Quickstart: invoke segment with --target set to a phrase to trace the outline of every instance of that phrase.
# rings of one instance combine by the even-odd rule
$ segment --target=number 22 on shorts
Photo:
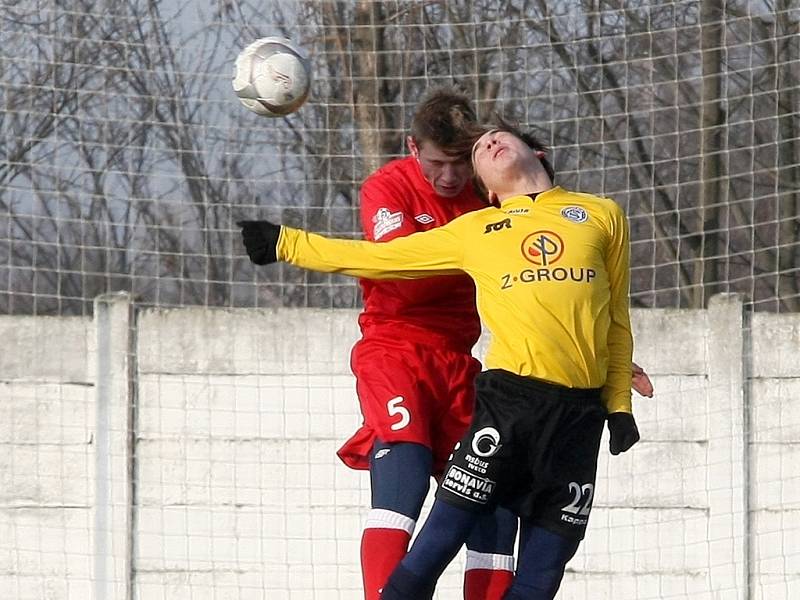
[[[411,419],[409,410],[400,404],[404,401],[403,396],[398,396],[393,398],[387,402],[387,410],[390,417],[398,415],[400,416],[400,420],[389,427],[394,431],[397,431],[404,428],[409,424]]]
[[[562,508],[563,511],[582,516],[588,516],[591,510],[594,490],[594,486],[591,482],[581,485],[576,482],[570,482],[569,487],[570,491],[573,495],[573,501],[568,505]]]

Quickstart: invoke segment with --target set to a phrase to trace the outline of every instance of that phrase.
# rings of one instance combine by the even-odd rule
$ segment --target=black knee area
[[[431,600],[434,592],[435,583],[426,582],[406,569],[402,565],[398,565],[390,577],[383,589],[380,596],[381,600]]]
[[[488,554],[496,554],[513,555],[518,525],[517,517],[510,510],[498,507],[495,512],[482,516],[475,526],[466,542],[467,548],[476,552]]]
[[[432,465],[432,454],[429,448],[420,444],[403,442],[389,444],[376,439],[370,458],[370,471],[372,494],[372,507],[396,512],[415,520],[419,518],[422,506],[429,489]]]
[[[558,568],[542,569],[537,572],[535,576],[527,578],[525,582],[515,580],[511,587],[503,597],[503,600],[552,600],[555,596],[561,584],[564,572],[564,566]]]
[[[515,579],[502,600],[552,600],[559,589],[567,563],[575,553],[579,544],[579,540],[567,538],[543,528],[523,524],[520,545],[520,553]]]

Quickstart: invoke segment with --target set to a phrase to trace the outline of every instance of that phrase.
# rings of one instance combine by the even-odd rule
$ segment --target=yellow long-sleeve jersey
[[[570,387],[583,388],[603,388],[603,400],[609,412],[631,412],[631,381],[632,339],[629,312],[629,246],[627,221],[621,208],[611,200],[555,187],[534,197],[518,196],[505,200],[500,208],[491,207],[466,214],[443,226],[384,243],[332,239],[283,226],[278,243],[278,259],[309,269],[375,279],[415,278],[465,272],[476,282],[477,304],[482,321],[492,335],[484,365]]]

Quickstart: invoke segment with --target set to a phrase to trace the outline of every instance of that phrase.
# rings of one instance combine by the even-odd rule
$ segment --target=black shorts
[[[599,389],[574,389],[519,376],[502,370],[488,370],[476,378],[476,407],[470,428],[456,447],[437,491],[437,498],[460,507],[477,512],[490,511],[498,504],[507,507],[529,523],[544,527],[571,539],[583,539],[592,504],[600,442],[607,413],[601,402]]]

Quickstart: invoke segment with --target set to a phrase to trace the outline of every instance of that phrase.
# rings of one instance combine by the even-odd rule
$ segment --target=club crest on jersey
[[[575,223],[585,223],[588,219],[588,215],[585,209],[579,206],[570,206],[564,207],[561,211],[561,215],[566,219]]]
[[[422,213],[415,216],[414,219],[421,224],[426,225],[431,223],[435,220],[432,216],[426,213]]]
[[[540,230],[527,235],[521,245],[521,250],[525,259],[532,263],[542,266],[547,266],[556,262],[560,259],[564,251],[564,244],[559,235],[554,232],[546,230]]]
[[[399,211],[394,213],[390,212],[388,208],[383,207],[378,209],[372,220],[374,224],[373,233],[374,240],[378,240],[388,233],[401,227],[403,220],[403,214]]]

